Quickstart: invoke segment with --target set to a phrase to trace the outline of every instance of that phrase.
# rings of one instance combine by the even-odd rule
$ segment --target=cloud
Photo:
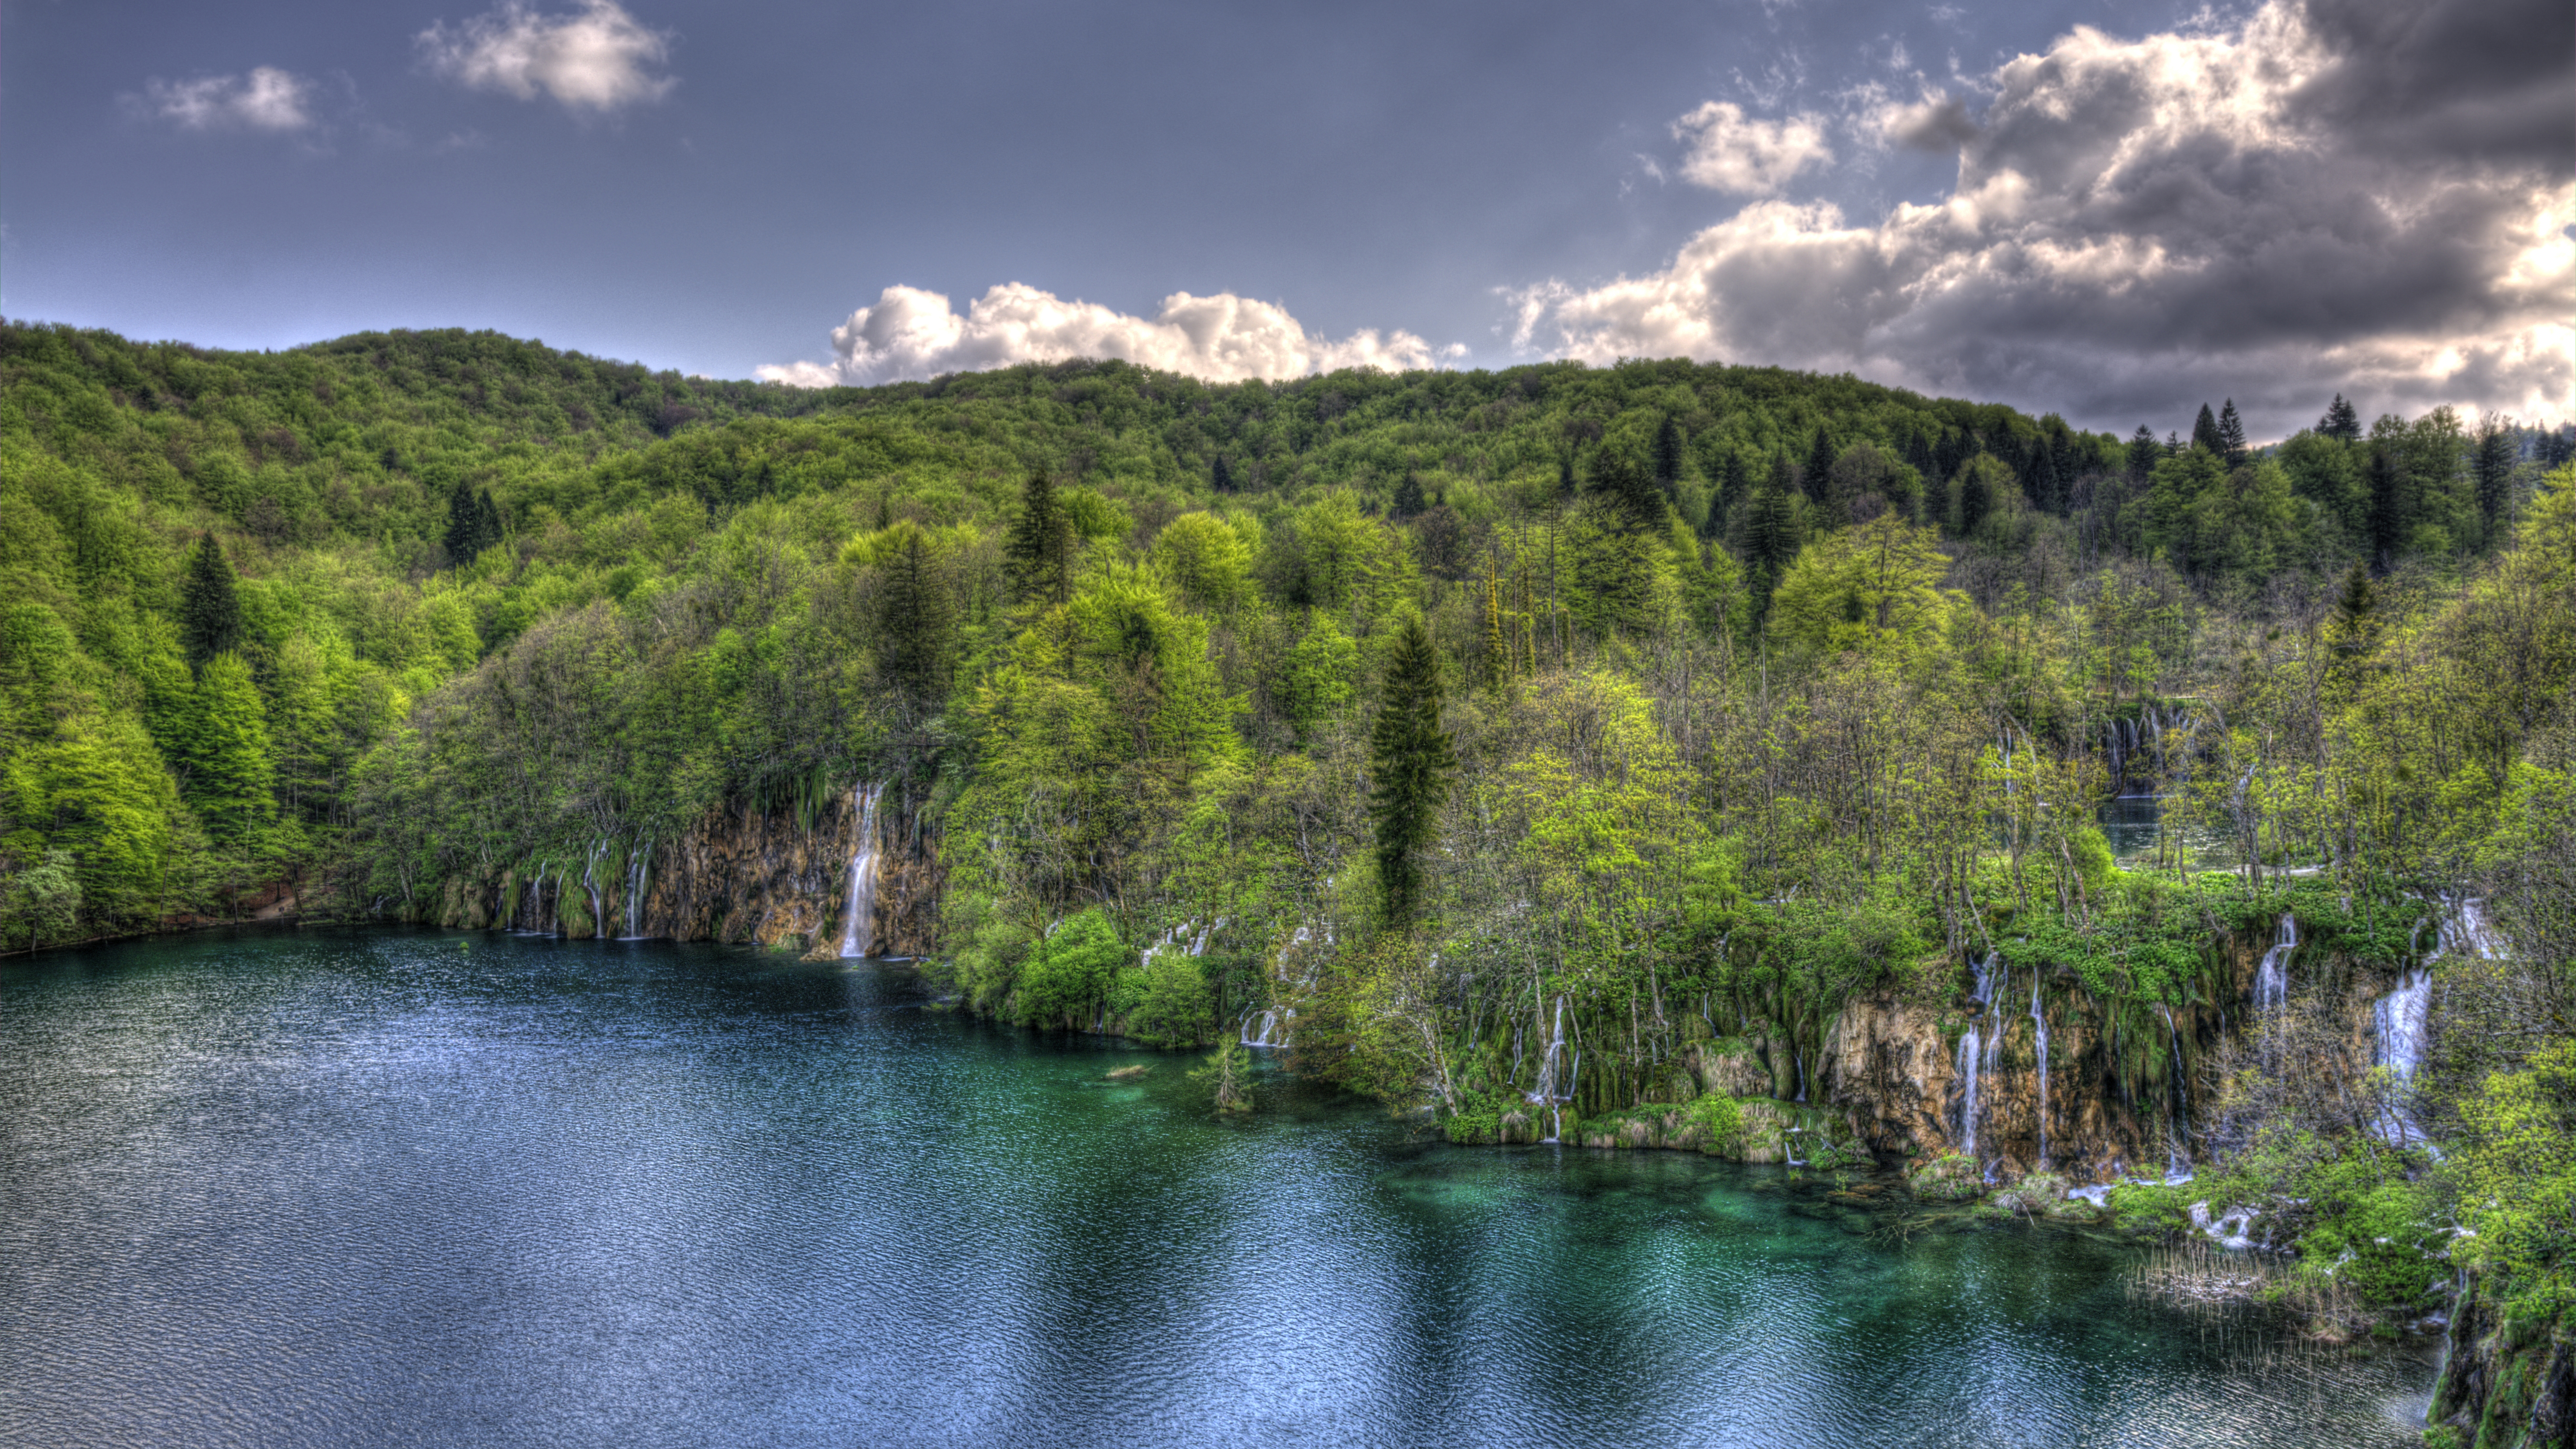
[[[182,82],[149,81],[142,97],[128,100],[146,115],[175,123],[182,129],[199,131],[241,129],[283,133],[301,131],[313,127],[314,84],[289,72],[273,67],[257,67],[242,75],[213,76]]]
[[[452,32],[442,21],[415,39],[431,70],[471,88],[498,90],[525,101],[546,93],[569,110],[605,112],[662,97],[677,81],[653,70],[667,59],[669,36],[641,25],[613,0],[586,0],[581,13],[561,16],[540,15],[519,0],[507,0],[500,9],[467,21]]]
[[[2539,417],[2576,416],[2576,239],[2576,75],[2562,65],[2575,24],[2562,0],[2445,0],[2439,19],[2346,0],[2271,0],[2232,29],[2119,40],[2085,27],[1998,67],[1975,87],[1992,97],[1977,125],[1946,101],[1898,112],[1881,133],[1959,148],[1958,179],[1947,198],[1854,223],[1832,206],[1757,200],[1689,240],[1663,270],[1586,289],[1555,281],[1519,291],[1516,345],[1589,358],[1684,354],[1866,373],[1903,386],[2043,403],[2093,426],[2170,425],[2206,396],[2234,396],[2259,432],[2300,427],[2338,389],[2376,409],[2411,411],[2444,400]],[[2562,63],[2480,61],[2497,36]]]
[[[1968,114],[1965,99],[1955,94],[1929,96],[1911,106],[1890,106],[1877,117],[1877,131],[1885,141],[1905,148],[1940,154],[1953,153],[1976,135],[1976,126]]]
[[[1832,163],[1833,155],[1825,141],[1823,122],[1812,114],[1800,114],[1775,123],[1749,118],[1733,103],[1708,102],[1672,123],[1673,136],[1687,146],[1679,171],[1685,180],[1714,190],[1755,196],[1775,194],[1803,168]]]
[[[1076,357],[1124,359],[1137,365],[1222,381],[1286,378],[1351,366],[1399,370],[1432,366],[1435,353],[1423,339],[1408,333],[1363,330],[1340,342],[1310,336],[1283,307],[1222,293],[1202,298],[1182,291],[1165,298],[1160,315],[1149,320],[1014,283],[993,286],[960,317],[944,295],[904,286],[886,287],[875,305],[859,308],[831,335],[835,361],[761,367],[759,377],[798,386],[860,385]]]

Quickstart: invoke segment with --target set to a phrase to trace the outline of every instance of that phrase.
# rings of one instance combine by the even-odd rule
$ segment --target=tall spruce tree
[[[2498,541],[2497,527],[2510,509],[2512,476],[2518,450],[2516,435],[2503,420],[2490,418],[2481,427],[2476,440],[2472,461],[2477,501],[2491,541]]]
[[[2148,426],[2142,423],[2130,439],[2126,459],[2127,471],[2134,479],[2142,479],[2150,474],[2163,455],[2163,448]]]
[[[1656,528],[1662,525],[1667,507],[1664,492],[1654,481],[1649,463],[1623,448],[1605,446],[1594,452],[1591,491],[1615,500],[1635,527]]]
[[[1813,437],[1807,460],[1801,475],[1804,492],[1810,501],[1821,504],[1827,501],[1831,468],[1837,454],[1825,428],[1820,422]]]
[[[2243,466],[2248,459],[2249,449],[2246,434],[2240,417],[2230,397],[2225,403],[2215,425],[2219,442],[2218,450],[2231,469]]]
[[[2316,430],[2321,435],[2334,438],[2348,443],[2358,440],[2361,434],[2361,427],[2356,408],[2338,392],[2334,395],[2329,407],[2321,418]]]
[[[1021,508],[1004,547],[1015,585],[1023,597],[1060,603],[1070,599],[1073,549],[1072,522],[1057,500],[1053,478],[1042,468],[1033,470],[1024,484]]]
[[[1214,491],[1221,493],[1230,493],[1235,491],[1235,483],[1229,464],[1223,455],[1219,454],[1212,460],[1211,481]]]
[[[219,542],[207,531],[191,554],[187,576],[182,586],[180,620],[183,647],[191,666],[201,666],[218,655],[237,649],[242,641],[243,627],[235,574]]]
[[[1573,454],[1570,449],[1560,455],[1560,471],[1558,495],[1560,499],[1569,500],[1576,496],[1578,488]]]
[[[942,570],[926,535],[908,519],[894,527],[889,551],[881,568],[877,606],[879,668],[887,684],[909,700],[924,705],[935,703],[944,693],[953,644],[952,613]]]
[[[1417,472],[1409,468],[1396,488],[1390,508],[1391,515],[1398,520],[1410,519],[1426,511],[1428,503]]]
[[[2216,417],[2205,402],[2200,408],[2193,426],[2191,445],[2204,448],[2215,454],[2224,455],[2224,442],[2220,435]]]
[[[1412,920],[1419,903],[1421,876],[1415,854],[1434,839],[1456,761],[1452,737],[1441,728],[1442,689],[1440,659],[1420,614],[1407,613],[1387,656],[1378,713],[1372,729],[1370,809],[1384,918],[1389,928],[1400,930]]]
[[[1668,498],[1676,496],[1683,469],[1684,440],[1678,422],[1669,414],[1665,414],[1655,436],[1653,447],[1654,480]]]
[[[2367,468],[2370,508],[2369,517],[2374,556],[2384,567],[2400,550],[2412,523],[2407,472],[2395,449],[2383,442],[2373,446]]]

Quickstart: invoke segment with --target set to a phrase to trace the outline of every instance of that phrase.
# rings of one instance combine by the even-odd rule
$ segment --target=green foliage
[[[1168,946],[1147,952],[1141,965],[1124,971],[1113,995],[1113,1004],[1125,1020],[1125,1035],[1154,1046],[1183,1046],[1201,1043],[1216,1035],[1216,996],[1200,959]]]
[[[1400,928],[1411,917],[1420,895],[1420,873],[1415,854],[1433,840],[1449,790],[1449,772],[1457,765],[1450,734],[1442,728],[1440,661],[1420,616],[1408,616],[1400,625],[1387,658],[1378,715],[1371,734],[1371,818],[1384,919]]]
[[[191,552],[180,604],[181,639],[191,665],[202,665],[217,656],[237,651],[243,639],[243,624],[235,574],[218,541],[209,532],[201,535],[197,547]]]
[[[1128,954],[1109,919],[1095,908],[1071,916],[1033,946],[1019,972],[1016,999],[1018,1017],[1025,1024],[1054,1027],[1088,1025],[1092,1014],[1105,1006],[1107,995]]]

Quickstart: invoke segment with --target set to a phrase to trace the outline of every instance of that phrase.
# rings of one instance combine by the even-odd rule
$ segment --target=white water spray
[[[1552,1104],[1570,1100],[1572,1093],[1570,1084],[1560,1076],[1559,1062],[1565,1050],[1565,1021],[1566,997],[1560,994],[1555,1006],[1553,1034],[1541,1063],[1536,1084],[1525,1100],[1535,1104]]]
[[[2287,912],[2281,916],[2275,943],[2259,961],[2253,994],[2258,1011],[2286,1004],[2288,990],[2287,967],[2289,957],[2298,944],[2294,917]]]
[[[2042,1170],[2047,1167],[2048,1033],[2043,1011],[2039,977],[2035,971],[2033,990],[2029,1015],[2035,1026],[2036,1036],[2038,1141],[2037,1146],[2037,1163]]]
[[[839,952],[841,959],[869,956],[874,946],[874,905],[878,874],[877,809],[884,784],[880,783],[854,791],[854,808],[859,817],[856,845],[850,866],[845,928]]]

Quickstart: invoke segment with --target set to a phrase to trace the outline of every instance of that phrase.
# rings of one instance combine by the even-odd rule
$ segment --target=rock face
[[[513,864],[487,880],[449,879],[434,916],[441,925],[473,929],[498,927],[560,934],[576,939],[623,936],[761,944],[835,956],[845,931],[850,869],[863,815],[856,800],[844,796],[818,812],[808,828],[787,814],[727,805],[710,812],[675,840],[639,845],[603,842],[586,855]],[[878,955],[921,955],[935,947],[941,874],[934,837],[917,802],[890,786],[876,815],[873,946]]]
[[[2447,1443],[2455,1449],[2567,1449],[2576,1443],[2576,1345],[2565,1328],[2540,1317],[2515,1318],[2504,1313],[2480,1275],[2471,1272],[2461,1286],[2446,1333],[2442,1365],[2427,1419],[2435,1428],[2426,1441]]]

